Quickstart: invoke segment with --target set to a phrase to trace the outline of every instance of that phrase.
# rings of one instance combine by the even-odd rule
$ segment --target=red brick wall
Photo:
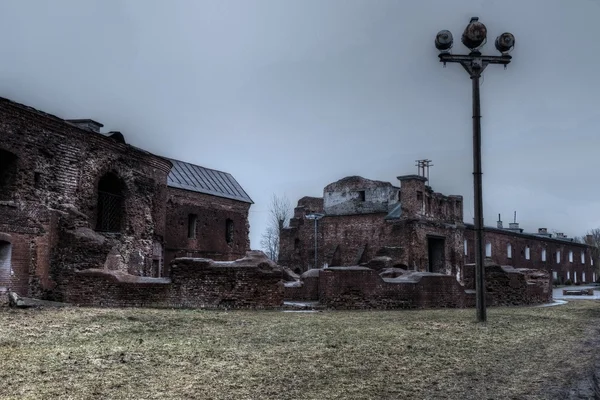
[[[393,282],[384,281],[374,270],[364,269],[341,269],[332,268],[321,271],[319,278],[319,298],[321,302],[329,307],[338,309],[371,308],[381,309],[398,308],[451,308],[471,306],[474,304],[474,296],[466,293],[463,288],[454,277],[444,275],[423,273],[415,273],[412,280],[397,280]]]
[[[516,234],[509,231],[487,230],[484,241],[491,243],[492,251],[491,261],[497,264],[523,268],[543,270],[551,274],[554,270],[563,282],[567,280],[567,271],[570,271],[570,279],[573,280],[574,273],[577,272],[578,282],[582,281],[582,273],[585,272],[587,282],[591,282],[595,266],[591,265],[592,252],[588,246],[571,242]],[[464,232],[468,248],[465,263],[475,263],[474,245],[474,230],[469,228]],[[508,258],[507,246],[509,242],[512,247],[512,258]],[[556,262],[556,252],[561,251],[561,263]],[[526,259],[526,246],[530,248],[530,260]],[[581,251],[585,251],[585,264],[581,263]],[[546,249],[546,261],[542,261],[542,249]],[[573,262],[569,261],[568,255],[569,251],[573,251]]]
[[[502,267],[498,265],[488,264],[485,268],[486,296],[487,305],[496,306],[522,305],[548,303],[552,301],[552,288],[551,277],[549,273],[543,270],[514,269],[511,267]],[[475,290],[475,264],[467,264],[464,268],[464,281],[465,289]]]
[[[167,215],[168,224],[166,233],[165,258],[165,265],[175,258],[188,256],[210,258],[217,260],[233,260],[243,257],[250,249],[248,216],[250,204],[243,202],[175,188],[168,188]],[[188,214],[197,214],[196,239],[188,239]],[[226,223],[228,219],[232,220],[234,225],[233,242],[227,243],[226,239]]]
[[[153,242],[162,243],[165,229],[166,177],[171,165],[168,161],[96,133],[80,129],[61,119],[4,99],[0,99],[0,150],[8,151],[16,157],[16,174],[8,191],[0,190],[3,194],[0,205],[0,231],[15,237],[13,264],[15,286],[21,295],[43,296],[53,289],[55,280],[60,279],[64,270],[74,270],[82,267],[70,253],[69,247],[73,245],[84,254],[88,251],[82,243],[63,242],[59,247],[57,242],[81,227],[96,228],[97,187],[101,176],[110,171],[118,175],[123,182],[125,199],[123,209],[125,217],[121,232],[114,234],[101,234],[110,245],[102,257],[94,258],[94,267],[102,267],[111,247],[123,257],[120,267],[134,274],[147,275],[151,273],[151,259]],[[60,297],[60,293],[54,293],[53,297]]]
[[[128,307],[137,307],[141,306],[156,307],[226,308],[268,308],[281,307],[283,300],[282,272],[280,268],[269,267],[268,263],[260,263],[254,266],[242,265],[234,265],[222,266],[205,259],[176,259],[171,265],[171,278],[147,278],[128,275],[119,272],[102,270],[85,270],[70,276],[66,291],[65,301],[73,304],[93,306]]]
[[[318,275],[316,276],[308,277],[304,278],[300,281],[300,285],[296,286],[286,286],[284,290],[284,295],[286,300],[299,301],[319,301],[319,279]]]

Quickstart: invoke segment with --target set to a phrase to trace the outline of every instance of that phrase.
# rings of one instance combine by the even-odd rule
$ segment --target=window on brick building
[[[585,251],[581,251],[581,264],[585,264]]]
[[[423,192],[421,191],[417,191],[416,193],[417,199],[418,201],[422,201],[423,199]]]
[[[234,230],[234,224],[233,220],[229,219],[227,219],[226,222],[226,236],[225,238],[227,243],[231,243],[233,242]]]
[[[466,239],[464,241],[464,255],[466,256],[468,253],[468,243]]]
[[[542,262],[546,262],[546,249],[544,248],[541,253],[541,258]]]
[[[573,261],[573,251],[570,250],[568,253],[568,259],[571,264]]]
[[[553,280],[557,280],[558,278],[558,272],[556,271],[552,271]]]
[[[509,242],[507,245],[507,258],[510,259],[512,258],[512,246]]]
[[[5,150],[0,150],[0,200],[6,200],[11,198],[16,188],[17,170],[17,156]]]
[[[195,214],[189,214],[188,217],[188,238],[190,239],[194,239],[196,238],[197,224],[197,215]]]
[[[526,246],[525,251],[525,258],[526,260],[530,260],[530,247],[528,246]]]
[[[122,227],[124,212],[124,185],[120,178],[115,173],[106,173],[100,180],[98,186],[97,217],[96,226],[96,230],[107,232],[120,232]]]
[[[362,191],[358,191],[358,197],[359,201],[360,201],[364,202],[366,199],[366,194],[364,190]]]
[[[570,280],[570,271],[567,271],[567,280]]]
[[[485,256],[487,257],[491,257],[492,255],[492,248],[491,243],[487,242],[485,246]]]
[[[561,261],[561,252],[560,250],[556,252],[556,263],[560,263]]]
[[[10,288],[11,266],[11,243],[4,241],[0,241],[0,293],[6,292]]]
[[[582,272],[582,283],[586,283],[586,276],[585,272]]]

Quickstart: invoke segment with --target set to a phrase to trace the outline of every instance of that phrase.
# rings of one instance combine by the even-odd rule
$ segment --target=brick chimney
[[[498,214],[497,228],[502,229],[503,229],[503,223],[501,219],[501,214]]]
[[[424,214],[425,206],[425,198],[427,178],[419,175],[405,175],[396,177],[400,182],[400,194],[403,217],[413,218],[418,217]]]

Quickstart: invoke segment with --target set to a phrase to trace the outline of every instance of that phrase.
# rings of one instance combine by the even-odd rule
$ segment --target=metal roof
[[[231,174],[172,159],[168,159],[172,162],[173,166],[168,176],[168,186],[172,187],[236,200],[253,204],[251,199]]]

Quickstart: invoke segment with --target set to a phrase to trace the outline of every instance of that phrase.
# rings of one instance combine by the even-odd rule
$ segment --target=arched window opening
[[[5,292],[9,289],[10,284],[11,268],[11,253],[12,249],[10,243],[5,241],[0,241],[0,293]]]
[[[17,163],[18,157],[12,153],[4,150],[0,150],[0,200],[10,199],[16,188],[17,168]]]
[[[96,231],[111,232],[117,232],[121,231],[124,211],[123,209],[124,203],[124,185],[120,178],[113,173],[106,173],[100,180],[98,186],[97,220],[96,227]]]

